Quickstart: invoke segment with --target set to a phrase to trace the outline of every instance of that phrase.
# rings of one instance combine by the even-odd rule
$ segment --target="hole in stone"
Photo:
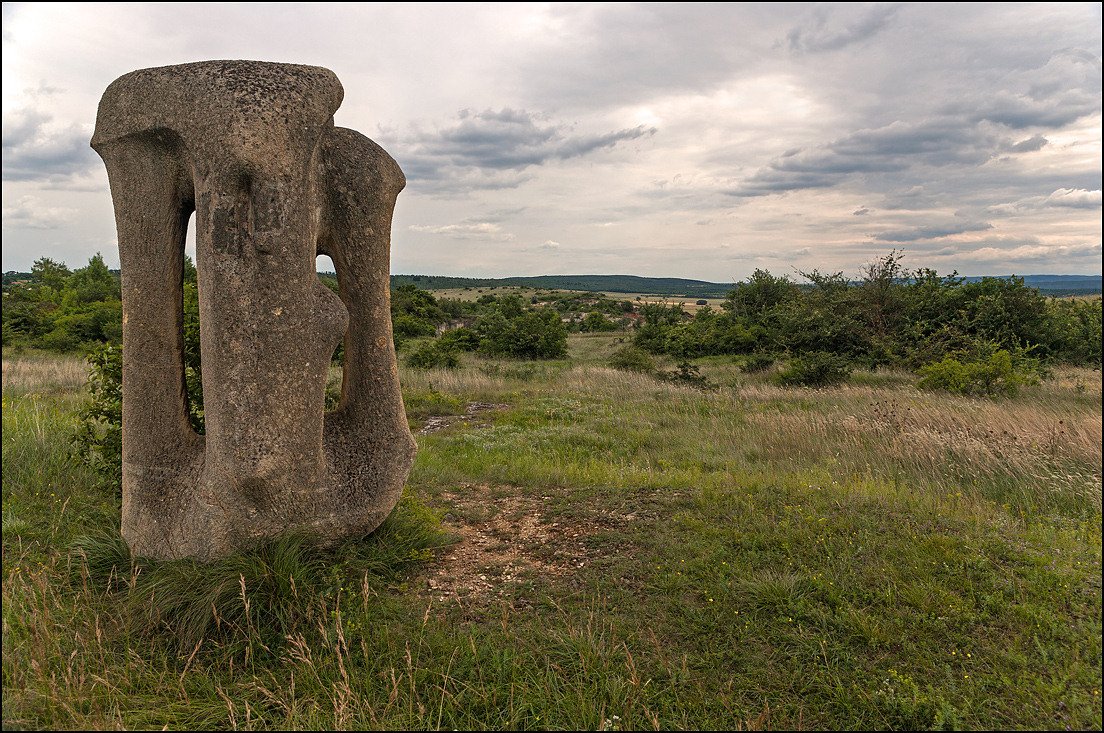
[[[195,253],[194,213],[189,215],[185,237],[182,297],[183,301],[183,354],[186,403],[190,423],[198,434],[204,434],[203,399],[201,377],[201,360],[198,283],[197,272],[193,257]]]
[[[344,349],[343,340],[337,345],[332,355],[327,378],[325,410],[329,411],[335,408],[339,402],[342,388]],[[336,276],[336,269],[331,258],[327,255],[319,254],[316,258],[316,272],[321,282],[332,290],[335,294],[339,294]]]

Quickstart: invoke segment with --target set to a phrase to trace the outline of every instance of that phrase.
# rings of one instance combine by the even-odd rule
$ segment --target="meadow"
[[[605,366],[623,334],[569,335],[569,359],[513,362],[464,353],[459,369],[399,369],[406,409],[420,448],[401,505],[374,535],[323,551],[294,536],[207,566],[131,559],[118,538],[118,483],[69,456],[87,369],[79,359],[32,352],[3,358],[3,725],[5,729],[994,729],[1101,729],[1101,372],[1062,366],[1013,397],[983,398],[917,390],[915,374],[894,370],[857,371],[843,387],[783,389],[765,373],[743,373],[732,356],[697,359],[705,390]]]

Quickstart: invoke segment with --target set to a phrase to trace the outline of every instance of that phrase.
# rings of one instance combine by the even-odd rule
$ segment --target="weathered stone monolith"
[[[135,554],[157,558],[213,558],[290,530],[315,531],[323,542],[375,529],[396,505],[415,454],[398,384],[389,310],[389,255],[392,212],[405,179],[397,163],[374,142],[354,131],[334,126],[333,116],[344,95],[336,75],[321,67],[244,61],[213,61],[135,71],[112,82],[101,99],[92,144],[107,166],[117,225],[123,287],[123,534]],[[206,435],[196,435],[187,420],[184,379],[182,282],[185,232],[194,210]],[[344,333],[345,357],[341,404],[324,414],[324,391],[330,356]],[[318,253],[330,256],[336,269],[341,299],[321,284],[314,271]]]

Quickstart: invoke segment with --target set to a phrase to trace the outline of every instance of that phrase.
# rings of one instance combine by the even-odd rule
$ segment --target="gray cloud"
[[[902,229],[875,233],[871,235],[873,240],[891,243],[899,243],[938,239],[967,232],[988,230],[994,228],[991,224],[984,222],[963,221],[959,222],[950,221],[941,223],[933,223]]]
[[[840,184],[851,174],[880,174],[899,173],[916,166],[978,165],[993,157],[1002,146],[999,136],[975,125],[966,125],[954,120],[940,119],[916,123],[896,122],[881,128],[860,130],[826,144],[807,150],[787,151],[727,193],[737,196],[759,196],[794,190],[831,187]]]
[[[982,101],[976,106],[962,102],[946,107],[949,113],[965,113],[972,122],[987,121],[997,123],[1013,129],[1023,129],[1031,127],[1060,128],[1094,112],[1099,109],[1099,99],[1093,99],[1092,95],[1078,91],[1036,99],[1009,91],[1001,91]]]
[[[1011,152],[1020,153],[1038,151],[1048,144],[1047,138],[1041,134],[1037,134],[1029,138],[1014,144],[1010,148]]]
[[[837,50],[873,37],[886,28],[898,13],[899,5],[888,4],[869,7],[842,5],[819,5],[814,8],[810,18],[802,24],[793,27],[786,35],[786,42],[789,49],[797,53],[817,53]]]
[[[1085,209],[1093,209],[1100,208],[1102,204],[1101,190],[1089,191],[1082,189],[1069,189],[1063,188],[1055,191],[1046,198],[1045,205],[1052,207],[1063,207]]]
[[[101,163],[89,146],[91,131],[86,125],[75,123],[59,128],[50,124],[53,120],[53,115],[33,109],[24,108],[5,112],[3,119],[3,181],[55,181],[88,174]]]
[[[1053,264],[1075,259],[1088,260],[1101,257],[1101,244],[1097,242],[1055,245],[1045,244],[1033,237],[991,237],[966,245],[956,244],[936,246],[926,250],[921,246],[920,251],[926,259],[949,259],[962,260],[987,265],[995,263],[1003,263],[1011,267],[1019,263]]]
[[[547,10],[547,32],[537,36],[518,55],[513,82],[527,104],[545,109],[591,109],[597,106],[648,104],[658,95],[708,92],[769,57],[772,40],[785,32],[788,16],[763,5],[724,3],[608,3],[577,4],[551,4]]]
[[[656,129],[644,126],[598,134],[572,134],[566,125],[542,122],[537,115],[520,110],[505,109],[477,112],[462,110],[455,125],[433,132],[418,131],[397,141],[399,148],[396,154],[410,181],[431,180],[430,190],[515,187],[528,179],[520,172],[531,166],[540,166],[552,161],[576,158],[629,141],[654,134]]]
[[[1099,112],[1101,96],[1101,70],[1099,57],[1084,49],[1068,47],[1053,52],[1042,65],[1015,71],[1005,75],[1000,87],[990,90],[979,90],[973,95],[946,103],[942,110],[945,114],[963,116],[973,122],[989,121],[1016,130],[1032,127],[1055,129],[1072,123],[1083,117]]]

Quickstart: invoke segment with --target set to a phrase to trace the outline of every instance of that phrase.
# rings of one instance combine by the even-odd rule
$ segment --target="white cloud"
[[[1101,253],[1101,244],[1065,245],[1025,244],[1010,248],[992,247],[982,247],[965,252],[959,251],[955,254],[961,255],[965,254],[972,260],[979,262],[1006,263],[1023,262],[1054,262],[1074,257],[1099,257]]]
[[[1055,191],[1046,198],[1045,205],[1055,207],[1086,208],[1094,209],[1101,207],[1102,199],[1101,190],[1089,191],[1082,189],[1071,189],[1063,188]]]
[[[79,209],[64,207],[52,207],[44,204],[37,196],[25,195],[19,198],[15,206],[3,207],[3,228],[8,229],[56,229],[75,220],[80,213]]]
[[[408,228],[413,231],[443,235],[456,239],[469,239],[503,241],[511,241],[515,239],[515,235],[503,231],[500,225],[490,222],[474,222],[466,223],[434,226],[430,225],[412,225]]]

